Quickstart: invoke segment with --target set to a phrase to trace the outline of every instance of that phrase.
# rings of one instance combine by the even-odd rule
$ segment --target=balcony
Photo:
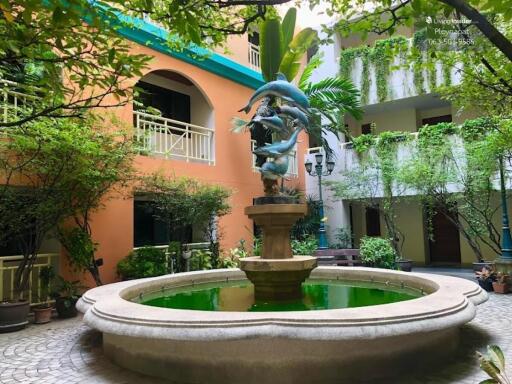
[[[55,253],[50,253],[46,254],[39,254],[30,273],[30,287],[27,291],[23,293],[23,298],[28,300],[32,305],[43,304],[40,300],[41,296],[41,284],[39,275],[42,268],[49,266],[51,266],[57,271],[59,254]],[[20,263],[23,259],[23,255],[16,255],[12,256],[0,256],[0,300],[14,300],[14,285],[15,273]]]
[[[357,153],[353,147],[351,142],[339,143],[341,148],[340,165],[339,172],[336,173],[333,180],[341,181],[352,174],[363,172],[362,169],[361,155]],[[365,164],[369,164],[370,168],[364,171],[369,179],[365,181],[366,185],[365,189],[356,188],[359,192],[365,190],[368,196],[356,196],[355,199],[364,198],[379,198],[384,197],[382,178],[380,171],[372,166],[377,160],[375,148],[371,148],[363,155],[372,159]],[[396,155],[397,157],[396,164],[404,164],[415,156],[418,136],[418,132],[410,133],[410,140],[405,140],[397,143]],[[451,135],[446,138],[451,146],[451,152],[457,164],[457,169],[461,170],[465,169],[465,154],[464,143],[461,137],[457,135]],[[417,191],[407,186],[395,184],[393,188],[395,196],[412,196],[417,195]],[[454,182],[447,183],[448,192],[460,192],[462,187]]]
[[[249,42],[248,59],[251,70],[252,69],[256,71],[260,71],[261,70],[260,59],[260,48],[259,46]]]
[[[416,53],[419,49],[420,40],[417,36],[413,38],[408,38],[397,36],[382,40],[377,40],[374,46],[370,47],[364,46],[343,49],[340,53],[340,74],[345,77],[350,78],[361,93],[361,103],[367,106],[395,100],[404,99],[434,93],[436,88],[442,85],[459,84],[461,79],[460,71],[456,68],[445,65],[438,61],[430,63],[430,57],[426,51],[419,51],[417,60],[412,64],[408,64],[407,58],[412,49]],[[381,51],[388,46],[393,47],[398,53],[392,57],[388,57]]]
[[[215,164],[213,149],[214,129],[208,128],[150,114],[138,111],[134,111],[135,137],[135,142],[138,147],[140,153],[150,155],[160,156],[167,159],[172,159],[204,163],[211,165]]]
[[[8,122],[12,117],[16,115],[19,108],[24,105],[27,105],[39,98],[32,93],[37,89],[33,88],[27,87],[12,81],[0,79],[0,121],[4,123]]]
[[[284,176],[287,178],[298,178],[298,166],[297,151],[297,147],[295,146],[294,150],[288,154],[289,160],[288,173]],[[254,172],[259,172],[259,167],[256,165],[257,161],[257,156],[253,154],[252,157],[252,168]],[[251,152],[256,148],[256,141],[251,139]],[[265,143],[268,144],[270,143]]]

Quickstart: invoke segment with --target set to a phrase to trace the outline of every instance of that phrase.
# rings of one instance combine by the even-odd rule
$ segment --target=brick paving
[[[28,383],[49,384],[163,384],[164,381],[139,375],[119,368],[105,358],[101,348],[101,334],[89,328],[81,322],[80,318],[65,320],[57,320],[45,325],[31,325],[26,329],[17,333],[0,334],[0,383],[6,384]],[[486,377],[479,370],[475,355],[475,350],[484,350],[487,344],[497,344],[502,347],[509,363],[509,370],[512,365],[512,295],[498,295],[492,293],[488,302],[479,306],[477,316],[473,321],[462,328],[460,347],[452,359],[424,374],[412,373],[398,380],[393,380],[392,384],[446,384],[450,383],[477,384]]]

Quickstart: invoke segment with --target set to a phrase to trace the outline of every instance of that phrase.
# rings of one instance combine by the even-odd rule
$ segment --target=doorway
[[[429,238],[429,248],[430,264],[460,264],[461,262],[460,237],[458,229],[450,220],[447,215],[450,215],[454,213],[447,213],[446,210],[440,209],[436,209],[432,217],[432,238]],[[457,212],[455,208],[452,212]]]

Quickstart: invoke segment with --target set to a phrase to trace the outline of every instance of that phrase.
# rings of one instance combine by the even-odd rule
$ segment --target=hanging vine
[[[424,55],[426,40],[426,30],[421,30],[414,33],[412,45],[411,53],[410,57],[412,61],[413,76],[413,80],[417,95],[424,94],[426,91],[424,81],[423,63],[424,59]]]
[[[418,96],[427,92],[425,84],[428,84],[428,91],[433,93],[437,87],[437,60],[434,53],[428,52],[426,30],[415,31],[412,41],[412,45],[409,49],[409,40],[403,36],[395,36],[387,39],[377,40],[372,48],[365,46],[343,49],[340,54],[340,75],[349,79],[355,69],[356,59],[361,59],[361,101],[362,105],[369,104],[371,83],[370,71],[373,67],[375,71],[377,98],[378,102],[385,102],[393,97],[389,88],[390,74],[394,70],[393,63],[394,59],[398,54],[400,65],[403,65],[403,59],[407,59],[407,68],[412,70],[414,87]],[[451,66],[442,62],[443,84],[447,86],[451,85]]]

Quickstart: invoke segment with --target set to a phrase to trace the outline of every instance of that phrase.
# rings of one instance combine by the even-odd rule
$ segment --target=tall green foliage
[[[90,119],[45,119],[32,120],[21,126],[16,126],[3,132],[0,142],[0,178],[4,181],[0,188],[0,241],[14,239],[18,241],[24,257],[16,272],[14,286],[16,293],[20,294],[28,288],[30,281],[30,274],[42,243],[49,233],[56,230],[68,218],[82,219],[84,204],[89,214],[102,206],[100,200],[111,187],[113,183],[102,184],[103,188],[98,188],[97,180],[111,175],[113,164],[108,161],[112,156],[116,157],[126,149],[118,151],[119,147],[130,146],[120,140],[118,135],[99,130]],[[95,199],[90,199],[91,188],[94,192]]]
[[[307,27],[294,36],[296,16],[296,8],[290,8],[286,14],[282,22],[278,19],[274,18],[270,18],[261,23],[259,27],[261,38],[261,46],[260,51],[262,72],[264,79],[268,82],[276,79],[277,72],[284,74],[288,81],[292,81],[298,74],[300,66],[300,60],[306,52],[318,39],[316,31]]]
[[[84,0],[73,0],[64,2],[55,0],[42,1],[32,0],[2,0],[0,7],[0,77],[22,83],[23,92],[39,98],[26,113],[12,118],[8,122],[0,121],[0,127],[17,125],[40,116],[73,116],[82,115],[91,108],[121,104],[128,101],[130,85],[124,81],[134,76],[142,76],[142,70],[151,58],[131,51],[128,41],[118,35],[113,27],[104,21],[102,13],[107,17],[117,17],[113,12],[99,12],[92,2]]]
[[[232,192],[223,186],[204,183],[196,179],[185,177],[167,177],[160,174],[152,174],[142,178],[138,191],[154,202],[155,210],[155,216],[169,225],[169,229],[191,225],[205,234],[205,239],[211,242],[210,249],[214,255],[214,261],[218,262],[218,250],[216,245],[218,233],[217,219],[229,213],[231,209],[229,201]]]

